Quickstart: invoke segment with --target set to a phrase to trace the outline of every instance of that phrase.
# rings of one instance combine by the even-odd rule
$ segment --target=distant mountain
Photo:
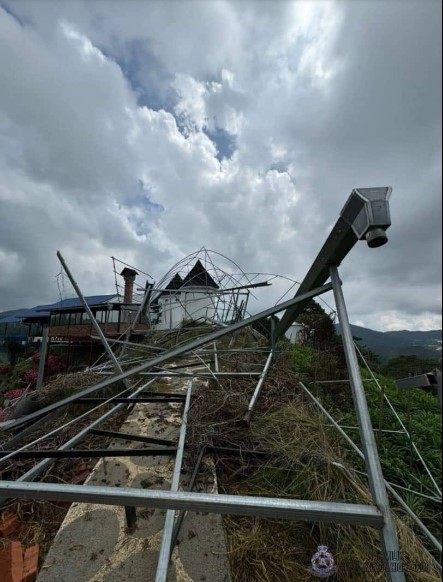
[[[408,356],[414,355],[421,358],[432,358],[439,359],[442,355],[442,330],[422,331],[403,331],[381,332],[358,326],[352,325],[351,327],[354,337],[361,338],[358,344],[366,346],[383,360],[387,360],[393,358],[403,355]],[[337,333],[340,333],[340,329],[337,324]]]

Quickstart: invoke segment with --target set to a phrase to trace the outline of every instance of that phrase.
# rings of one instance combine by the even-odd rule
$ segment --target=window
[[[109,312],[108,321],[110,323],[118,323],[119,321],[119,311],[117,310],[113,310]]]
[[[107,310],[99,310],[101,311],[97,311],[95,315],[97,322],[100,323],[105,324],[107,320]]]
[[[79,313],[71,313],[70,324],[73,325],[79,325],[81,322],[81,316],[82,316],[81,312],[77,312]]]
[[[58,325],[63,326],[68,325],[69,323],[69,314],[67,313],[61,313],[59,316],[60,320]]]

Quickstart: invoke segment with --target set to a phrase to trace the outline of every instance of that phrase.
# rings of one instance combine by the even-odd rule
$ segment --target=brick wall
[[[92,335],[95,335],[95,331],[91,324],[80,324],[82,325],[64,326],[53,326],[49,327],[49,337],[80,338],[88,338]],[[107,324],[100,324],[100,327],[106,336],[120,335],[126,332],[129,324],[123,323],[109,323]],[[145,324],[136,324],[134,328],[134,332],[147,330],[148,326]]]

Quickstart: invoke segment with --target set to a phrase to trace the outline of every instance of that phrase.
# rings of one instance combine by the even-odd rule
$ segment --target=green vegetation
[[[220,454],[216,460],[219,490],[223,493],[371,504],[371,499],[363,463],[299,386],[299,378],[314,392],[339,422],[356,426],[350,387],[344,380],[347,376],[341,343],[333,333],[325,333],[321,342],[307,334],[308,346],[292,346],[286,341],[279,342],[280,353],[268,374],[250,425],[242,421],[256,382],[243,379],[227,380],[222,382],[210,381],[209,386],[195,395],[189,421],[188,443],[195,456],[199,447],[209,442],[218,447],[239,447],[244,451],[258,451],[267,453],[267,458],[245,455],[238,459]],[[333,524],[305,523],[232,516],[224,518],[233,582],[307,582],[313,579],[308,570],[311,558],[320,544],[329,546],[337,565],[336,579],[346,582],[378,582],[384,578],[378,532],[374,529]],[[441,577],[425,550],[423,542],[404,513],[395,507],[395,521],[408,582],[437,582]],[[410,445],[406,440],[407,452],[398,453],[399,442],[390,440],[390,435],[383,435],[380,447],[386,474],[390,479],[416,491],[429,493],[422,471],[415,465],[413,473],[402,464],[411,460]],[[252,369],[254,365],[263,366],[265,355],[249,353],[220,355],[220,364],[223,371]],[[406,493],[403,497],[437,535],[438,509],[436,504],[419,496]],[[435,418],[422,415],[419,419],[423,441],[417,441],[418,447],[427,442],[425,427],[434,438],[426,456],[433,469],[439,470],[438,436],[434,424]],[[380,392],[372,382],[368,382],[368,399],[375,426],[379,421]],[[435,414],[435,398],[419,392],[410,410],[425,408]],[[395,391],[392,380],[379,377],[386,382],[386,392]],[[407,416],[406,402],[395,401],[395,405]],[[243,341],[251,347],[255,340],[245,332]],[[385,410],[383,418],[386,427],[393,421]],[[348,431],[359,446],[358,431]],[[318,382],[337,380],[333,385]],[[320,318],[328,317],[323,313],[318,313]],[[314,316],[310,324],[317,325]]]
[[[381,367],[380,371],[383,375],[391,377],[395,379],[399,379],[430,372],[437,367],[439,363],[437,359],[425,358],[419,358],[416,356],[400,356],[400,357],[389,360],[386,364]]]
[[[385,394],[405,426],[441,488],[441,480],[442,454],[441,450],[442,434],[440,407],[436,396],[418,389],[403,391],[397,390],[393,379],[378,373],[374,373],[377,383],[366,368],[361,370],[369,409],[374,428],[390,431],[400,431],[401,427],[392,410],[382,397]],[[377,437],[380,457],[385,477],[388,481],[427,496],[435,496],[436,492],[431,480],[413,449],[411,441],[405,434],[379,432]],[[324,361],[327,365],[330,357],[329,353],[302,346],[295,346],[293,358],[294,369],[299,377],[306,382],[313,382],[311,389],[341,426],[357,427],[357,420],[353,405],[351,391],[348,383],[329,385],[315,384],[319,380],[317,371]],[[398,492],[437,537],[441,536],[441,517],[440,508],[434,501],[412,493]],[[361,448],[358,431],[351,428],[346,431]],[[353,464],[363,471],[362,461],[354,454]],[[348,376],[344,368],[341,372],[343,380]]]

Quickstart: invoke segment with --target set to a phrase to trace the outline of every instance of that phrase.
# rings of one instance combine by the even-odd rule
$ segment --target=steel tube
[[[116,370],[121,374],[123,371],[108,342],[89,306],[78,285],[70,271],[63,257],[59,251],[57,251],[57,256],[70,281],[91,321],[91,322],[103,345]],[[126,388],[130,389],[130,385],[124,378],[122,380]]]
[[[386,487],[402,508],[408,514],[437,550],[442,554],[442,546],[440,543],[418,517],[409,507],[406,503],[390,484],[385,480]],[[364,454],[361,450],[324,407],[321,403],[308,389],[303,383],[299,381],[300,385],[307,395],[316,405],[328,419],[348,443],[362,460],[364,460]]]
[[[354,228],[355,222],[362,216],[361,212],[366,207],[365,215],[367,220],[366,227],[374,228],[381,225],[383,234],[390,224],[390,216],[388,202],[392,188],[383,188],[354,189],[345,204],[336,223],[307,274],[300,285],[295,296],[303,294],[315,287],[322,285],[329,278],[329,265],[339,265],[357,242],[363,238],[363,231],[358,234]],[[278,337],[282,336],[306,306],[307,302],[292,306],[286,311],[277,326],[276,332]],[[378,211],[376,216],[372,211],[372,204],[378,200]]]
[[[112,416],[125,408],[125,404],[119,404],[94,421],[88,426],[84,428],[75,436],[61,446],[58,450],[66,451],[71,449],[82,441],[88,434],[90,430],[99,426]],[[17,482],[27,481],[31,481],[44,472],[49,467],[50,467],[54,460],[53,458],[46,458],[37,464],[24,474],[17,479]],[[135,390],[132,396],[135,397],[149,385],[155,382],[155,378]],[[4,502],[5,498],[0,497],[0,504]]]
[[[244,420],[249,423],[251,419],[252,415],[258,399],[265,380],[267,374],[273,359],[273,350],[269,354],[257,385],[248,407],[248,410],[244,417]]]
[[[175,516],[175,510],[168,510],[166,514],[162,541],[156,575],[155,582],[166,582],[171,552],[173,531]],[[188,387],[187,396],[182,419],[178,444],[177,453],[172,479],[171,488],[171,493],[178,492],[182,467],[185,445],[188,416],[191,401],[193,380],[190,380]]]
[[[392,404],[385,392],[383,397],[396,418],[406,435],[411,441],[412,447],[423,465],[424,468],[433,483],[434,486],[440,497],[442,496],[442,492],[437,482],[424,459],[413,440],[411,435],[409,431]],[[358,346],[355,346],[357,351],[366,367],[370,373],[373,379],[376,383],[378,387],[381,391],[383,390],[378,380],[367,362]]]
[[[369,481],[369,485],[374,503],[381,509],[385,519],[385,524],[381,531],[381,538],[384,558],[389,564],[389,556],[400,556],[397,535],[391,513],[386,486],[379,457],[363,384],[361,377],[357,356],[338,270],[336,266],[331,266],[330,271],[334,294],[341,331],[346,360],[348,368],[356,413]],[[398,571],[390,571],[397,568],[387,568],[386,574],[389,582],[405,582],[404,572]],[[401,563],[399,563],[399,570],[401,570]]]
[[[68,450],[64,451],[47,449],[24,451],[16,453],[15,459],[37,459],[46,458],[50,455],[52,459],[81,458],[108,458],[126,457],[175,456],[177,452],[177,448],[171,448],[151,449],[147,448],[139,449],[130,448],[118,449],[106,448],[108,449],[84,449]],[[2,453],[0,451],[0,458],[10,453],[6,451]]]
[[[38,368],[38,374],[36,386],[36,390],[42,389],[44,377],[44,373],[46,362],[48,344],[49,328],[46,324],[43,329],[42,342],[40,353],[40,356]]]
[[[214,364],[215,372],[218,373],[219,373],[219,363],[217,350],[217,346],[215,340],[213,344],[214,346]]]
[[[191,492],[195,484],[202,462],[205,455],[206,451],[205,447],[201,447],[198,454],[197,459],[187,490],[189,492]],[[184,520],[187,514],[187,511],[181,511],[178,516],[174,526],[174,530],[172,536],[170,554],[170,558],[177,542],[180,531]]]
[[[292,499],[294,500],[247,496],[218,495],[198,493],[126,488],[115,488],[100,486],[63,485],[59,484],[0,481],[0,494],[23,499],[35,499],[123,506],[130,506],[166,510],[177,510],[260,517],[286,520],[331,523],[339,523],[351,525],[370,526],[379,528],[383,526],[384,519],[379,509],[373,506],[352,504]]]
[[[150,369],[171,360],[173,360],[182,355],[220,338],[250,325],[262,319],[286,309],[295,304],[325,293],[332,289],[331,284],[327,284],[290,300],[272,307],[246,319],[231,325],[227,328],[221,329],[177,347],[135,368],[113,376],[95,385],[57,402],[38,411],[19,419],[0,422],[0,429],[8,429],[25,423],[60,407],[75,401],[79,398],[103,389],[115,382],[120,381]]]

